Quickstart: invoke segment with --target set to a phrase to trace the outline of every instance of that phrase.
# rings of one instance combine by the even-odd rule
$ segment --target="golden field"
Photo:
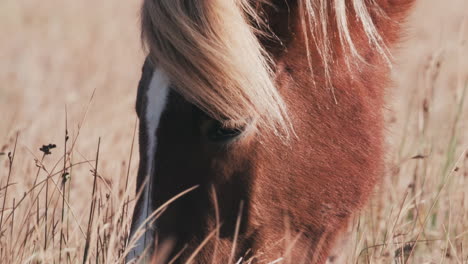
[[[132,142],[136,120],[134,105],[137,84],[144,55],[139,40],[138,1],[104,0],[59,1],[1,0],[0,8],[0,263],[122,263],[130,214],[133,209],[134,185],[138,160],[137,137],[132,151]],[[408,21],[405,40],[395,53],[394,84],[388,91],[388,168],[382,184],[364,211],[355,216],[347,238],[339,246],[339,254],[332,263],[468,263],[468,89],[468,0],[420,0]],[[45,156],[38,148],[51,143],[58,146]],[[65,144],[66,130],[69,138]],[[94,178],[96,187],[93,195]]]

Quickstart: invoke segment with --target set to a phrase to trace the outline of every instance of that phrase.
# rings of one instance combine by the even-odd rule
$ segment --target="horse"
[[[401,41],[402,26],[415,0],[195,0],[143,0],[141,12],[141,36],[148,55],[143,66],[137,93],[136,112],[139,119],[139,146],[140,160],[136,184],[138,196],[133,215],[130,234],[133,245],[126,257],[126,262],[151,260],[155,263],[283,263],[325,263],[338,237],[346,230],[351,218],[366,202],[384,173],[384,98],[392,63],[392,52]]]

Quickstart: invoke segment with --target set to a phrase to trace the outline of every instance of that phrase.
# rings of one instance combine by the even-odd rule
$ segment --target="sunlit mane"
[[[257,120],[261,126],[287,136],[291,131],[286,107],[273,81],[273,64],[257,38],[258,33],[251,23],[259,20],[255,12],[254,1],[244,0],[201,0],[195,1],[173,0],[144,0],[142,12],[142,36],[152,59],[168,73],[175,89],[191,102],[198,106],[218,120],[230,120],[242,125],[252,120]],[[372,20],[369,9],[380,10],[372,0],[299,0],[299,8],[304,36],[307,42],[316,46],[321,58],[325,77],[329,81],[331,77],[330,66],[332,59],[330,37],[336,32],[330,32],[328,24],[335,23],[342,48],[347,50],[350,60],[359,60],[361,56],[352,39],[349,26],[349,20],[358,20],[369,42],[386,60],[388,55],[386,48]],[[311,69],[314,63],[311,59],[309,44],[305,47]]]

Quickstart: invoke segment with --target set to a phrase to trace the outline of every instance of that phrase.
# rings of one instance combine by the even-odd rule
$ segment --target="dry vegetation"
[[[1,0],[0,5],[0,210],[0,263],[76,263],[88,258],[91,263],[120,263],[133,200],[134,179],[138,157],[132,142],[136,119],[133,106],[142,58],[138,33],[138,1],[67,1]],[[406,43],[396,56],[395,83],[389,94],[389,141],[388,174],[366,209],[356,216],[336,263],[468,263],[468,94],[468,3],[464,0],[421,0],[410,20]],[[58,145],[47,156],[39,148],[50,143]]]

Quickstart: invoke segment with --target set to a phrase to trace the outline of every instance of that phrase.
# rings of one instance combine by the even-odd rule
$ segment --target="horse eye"
[[[215,122],[209,130],[207,135],[210,140],[216,142],[224,142],[229,141],[235,138],[240,135],[243,131],[243,129],[241,128],[227,127],[222,124],[219,122]]]

